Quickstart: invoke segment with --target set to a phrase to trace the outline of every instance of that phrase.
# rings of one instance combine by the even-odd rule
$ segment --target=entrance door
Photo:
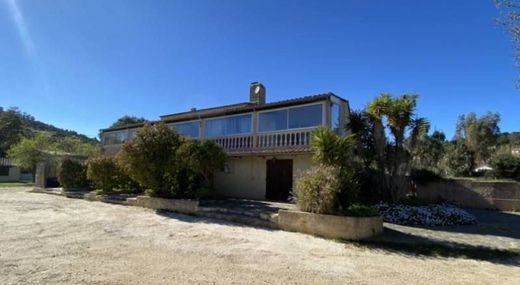
[[[293,168],[293,161],[290,159],[274,159],[266,161],[266,200],[287,201],[289,197],[292,190]]]

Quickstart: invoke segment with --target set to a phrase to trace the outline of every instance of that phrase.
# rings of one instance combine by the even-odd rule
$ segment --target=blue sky
[[[445,131],[450,138],[453,134],[457,115],[473,111],[480,115],[488,111],[498,111],[502,114],[501,130],[506,131],[520,130],[520,91],[514,87],[518,73],[513,60],[513,50],[509,36],[495,22],[498,13],[492,0],[380,1],[284,1],[271,0],[253,1],[234,0],[206,1],[61,0],[34,1],[0,0],[0,107],[16,106],[45,122],[93,136],[121,116],[127,114],[156,120],[161,115],[188,110],[192,107],[202,108],[247,101],[249,82],[260,81],[267,87],[267,101],[274,101],[331,91],[349,100],[353,109],[360,109],[381,92],[419,94],[419,115],[429,118],[434,129]]]

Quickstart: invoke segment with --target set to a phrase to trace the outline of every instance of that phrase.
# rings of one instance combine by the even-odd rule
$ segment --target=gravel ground
[[[43,194],[27,193],[28,189],[19,188],[15,189],[0,189],[0,284],[236,284],[400,284],[409,283],[434,284],[520,284],[520,268],[505,264],[471,260],[412,256],[373,249],[317,238],[302,234],[245,227],[181,215],[160,215],[146,209],[79,200]]]

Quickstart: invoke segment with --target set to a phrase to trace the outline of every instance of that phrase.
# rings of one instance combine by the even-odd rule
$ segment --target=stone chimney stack
[[[250,86],[250,103],[253,103],[258,105],[262,105],[266,103],[266,90],[265,86],[258,82],[252,82]]]

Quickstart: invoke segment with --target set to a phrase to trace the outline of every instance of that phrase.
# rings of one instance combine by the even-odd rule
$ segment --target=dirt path
[[[215,284],[310,284],[401,284],[406,283],[437,284],[520,284],[520,269],[513,266],[473,260],[417,257],[364,248],[300,234],[244,227],[180,215],[164,216],[145,209],[78,200],[43,194],[27,193],[27,189],[0,189],[0,284]]]

